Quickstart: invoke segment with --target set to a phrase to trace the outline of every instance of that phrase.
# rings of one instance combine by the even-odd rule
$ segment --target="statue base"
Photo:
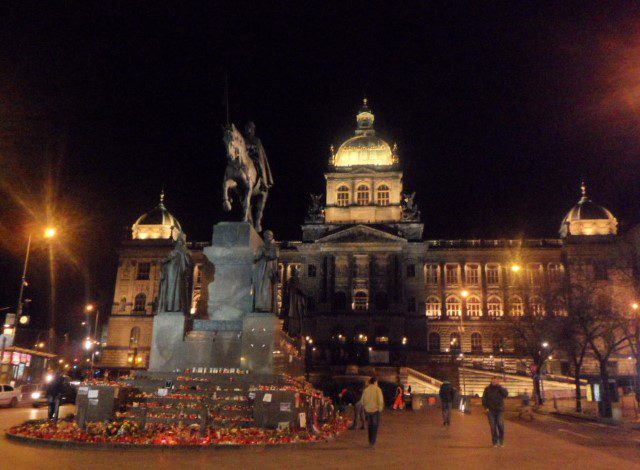
[[[185,333],[185,316],[181,313],[160,313],[155,317],[150,364],[150,371],[169,372],[190,370],[207,370],[211,368],[238,368],[266,374],[292,372],[293,376],[302,373],[296,342],[287,337],[281,330],[280,322],[273,312],[254,312],[252,285],[254,259],[263,243],[260,237],[249,222],[222,222],[214,226],[212,246],[205,248],[204,253],[215,268],[214,280],[208,287],[207,319],[194,319],[191,331]]]

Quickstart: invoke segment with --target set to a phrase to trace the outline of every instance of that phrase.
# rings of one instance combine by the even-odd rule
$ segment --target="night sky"
[[[357,110],[365,93],[376,116],[376,130],[390,143],[397,142],[407,190],[415,190],[425,224],[425,238],[555,237],[564,213],[578,200],[580,179],[584,177],[593,199],[614,211],[623,231],[640,222],[640,130],[640,7],[637,3],[593,2],[360,2],[138,2],[4,2],[0,8],[0,299],[0,307],[15,306],[27,231],[52,220],[61,232],[54,245],[59,331],[70,331],[78,324],[84,300],[99,300],[104,311],[110,307],[119,240],[138,216],[154,207],[164,186],[167,206],[180,221],[190,240],[209,240],[213,223],[230,218],[220,210],[221,181],[225,163],[220,126],[225,123],[224,78],[228,72],[231,121],[239,125],[254,119],[276,179],[263,224],[281,239],[298,239],[310,192],[322,193],[329,148],[352,135]],[[44,327],[48,302],[49,266],[43,241],[36,241],[29,273],[33,328]]]

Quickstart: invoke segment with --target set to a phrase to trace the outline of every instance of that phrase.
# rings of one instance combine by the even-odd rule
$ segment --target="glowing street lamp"
[[[632,309],[637,311],[640,307],[640,304],[637,302],[633,302],[631,305],[631,307]]]
[[[512,264],[511,267],[511,271],[515,273],[519,272],[521,270],[521,266],[517,264]]]
[[[55,237],[57,232],[56,233],[56,229],[53,227],[48,227],[46,228],[45,228],[43,233],[44,237],[45,238],[49,239]]]
[[[467,298],[469,296],[469,292],[466,290],[462,290],[460,294],[462,298]]]

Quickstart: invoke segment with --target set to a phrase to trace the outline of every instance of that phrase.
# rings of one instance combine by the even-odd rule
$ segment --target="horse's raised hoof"
[[[231,211],[231,205],[230,201],[223,201],[223,210],[227,212]]]

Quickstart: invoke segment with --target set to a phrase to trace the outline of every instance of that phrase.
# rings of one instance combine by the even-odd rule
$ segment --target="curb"
[[[297,447],[305,447],[310,445],[327,443],[334,440],[335,436],[323,441],[300,442],[284,443],[258,444],[222,444],[192,445],[135,444],[120,443],[114,442],[102,442],[98,443],[37,438],[18,435],[5,432],[5,437],[9,440],[18,443],[36,447],[44,447],[74,449],[89,450],[110,450],[114,449],[123,450],[160,450],[164,451],[179,450],[209,450],[249,448],[253,449],[258,448],[262,449],[279,448],[284,446]]]

